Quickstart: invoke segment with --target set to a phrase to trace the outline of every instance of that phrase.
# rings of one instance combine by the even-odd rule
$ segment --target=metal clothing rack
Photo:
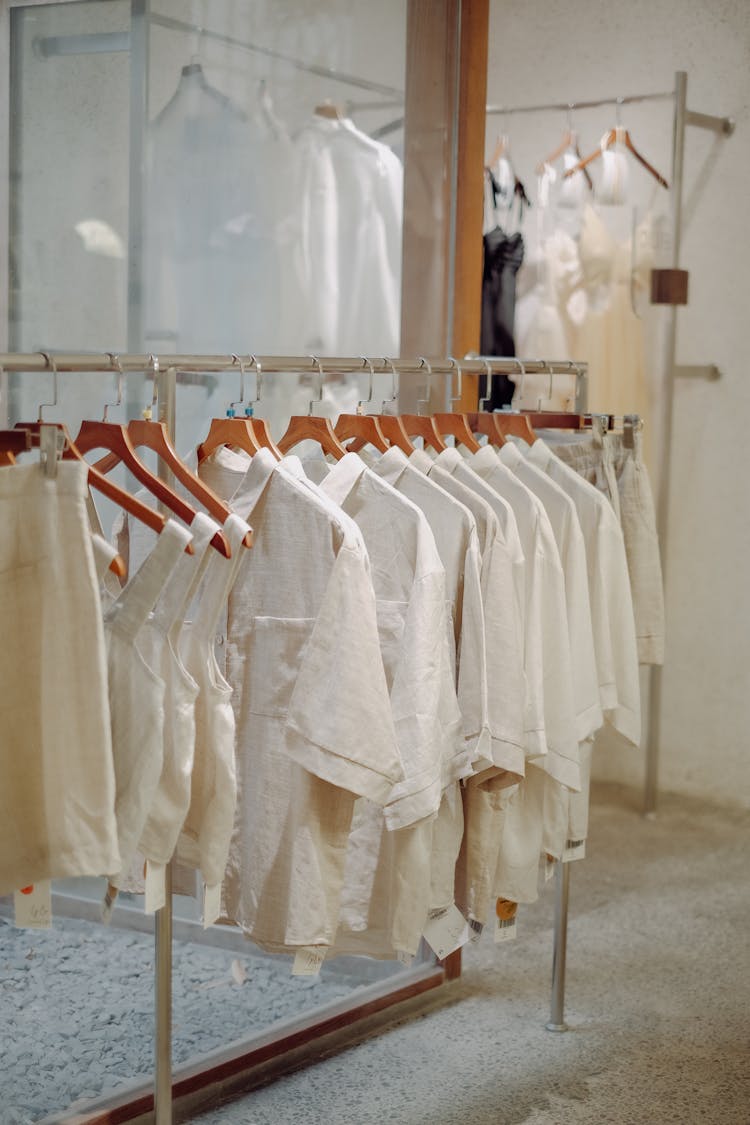
[[[731,136],[735,127],[734,118],[689,110],[687,103],[687,72],[677,70],[672,91],[605,97],[599,99],[518,106],[487,105],[487,115],[511,116],[530,113],[581,110],[611,105],[618,108],[623,105],[672,100],[674,107],[671,175],[670,179],[672,202],[671,225],[671,270],[679,272],[681,250],[685,136],[687,126],[708,130],[725,137]],[[717,378],[717,368],[711,364],[683,367],[676,364],[677,326],[677,303],[672,303],[670,309],[668,328],[665,339],[666,403],[664,427],[658,442],[660,461],[657,500],[657,528],[661,547],[663,573],[666,581],[668,520],[670,487],[674,389],[676,376],[696,375],[710,379]],[[650,669],[650,684],[643,807],[645,816],[654,817],[657,808],[662,706],[662,667],[655,665]]]
[[[488,357],[484,358],[388,358],[289,356],[84,353],[10,353],[0,354],[0,373],[52,373],[54,380],[53,407],[58,405],[57,372],[119,374],[154,372],[160,421],[165,423],[171,436],[175,437],[177,372],[225,372],[242,370],[244,366],[268,373],[292,372],[317,374],[369,372],[412,376],[451,375],[463,372],[488,375],[523,373],[576,376],[576,409],[585,410],[587,395],[587,364],[568,361]],[[171,1057],[172,965],[172,911],[171,870],[167,868],[166,905],[155,913],[155,1050],[154,1125],[172,1125],[172,1061]],[[556,896],[551,1014],[547,1029],[559,1031],[566,1030],[563,1018],[569,877],[569,863],[556,862]]]

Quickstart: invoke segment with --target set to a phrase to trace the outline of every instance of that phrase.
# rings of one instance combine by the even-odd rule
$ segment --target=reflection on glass
[[[148,31],[148,111],[144,121],[131,121],[131,83],[139,71],[128,0],[89,1],[12,9],[11,98],[10,347],[20,351],[110,351],[397,355],[399,350],[402,186],[401,158],[406,20],[406,0],[371,5],[364,0],[289,0],[239,5],[223,0],[200,6],[180,0],[153,0]],[[104,880],[66,880],[54,885],[54,928],[46,933],[14,929],[9,900],[0,900],[0,1035],[4,1045],[3,1122],[18,1125],[150,1079],[153,1069],[153,925],[138,894],[121,894],[109,927],[100,922]],[[397,973],[397,964],[349,957],[326,963],[319,978],[291,978],[289,958],[264,955],[230,927],[202,928],[198,900],[180,895],[175,903],[174,1058],[176,1065]],[[185,454],[206,436],[212,415],[222,415],[238,393],[238,371],[225,374],[178,374],[177,445]],[[255,408],[278,438],[292,413],[305,413],[318,392],[311,374],[268,375]],[[66,422],[72,433],[115,398],[113,379],[61,373],[58,409],[47,413]],[[357,375],[324,379],[319,413],[353,412],[368,392],[367,371]],[[49,401],[49,375],[12,377],[8,423],[35,417],[39,401]],[[127,375],[127,414],[136,418],[151,401],[151,381],[143,375]],[[131,140],[142,139],[145,158],[142,197],[131,175]],[[392,398],[391,375],[374,379],[373,403]],[[254,396],[248,367],[248,401]]]

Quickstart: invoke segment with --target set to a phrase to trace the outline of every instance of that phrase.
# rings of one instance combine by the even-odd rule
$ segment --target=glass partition
[[[65,0],[59,3],[10,3],[8,345],[11,351],[94,352],[398,355],[400,344],[406,0],[343,0],[186,3],[181,0]],[[53,886],[53,927],[48,931],[15,929],[10,899],[0,899],[0,1039],[4,1044],[4,1120],[15,1125],[143,1087],[153,1073],[153,917],[144,914],[142,895],[121,894],[109,925],[101,923],[102,880],[68,880]],[[230,927],[202,928],[197,900],[180,894],[175,899],[173,1063],[178,1066],[338,1001],[406,972],[400,964],[350,957],[327,961],[318,978],[292,978],[290,958],[266,956]],[[314,411],[334,415],[368,396],[368,372],[314,383],[311,374],[267,375],[255,410],[277,435],[322,392]],[[214,417],[240,396],[237,369],[232,374],[177,374],[177,445],[183,452],[195,447]],[[57,403],[45,413],[73,431],[115,399],[115,381],[99,374],[60,374]],[[51,401],[50,376],[10,374],[3,425],[36,415],[40,402]],[[112,421],[138,417],[153,395],[145,373],[126,376],[123,408],[109,407]],[[376,407],[393,395],[392,377],[379,375],[370,390]],[[246,399],[256,398],[255,380],[248,368]],[[106,531],[114,513],[101,506]]]

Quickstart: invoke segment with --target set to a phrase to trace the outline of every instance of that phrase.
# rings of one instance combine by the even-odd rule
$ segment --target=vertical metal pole
[[[146,181],[146,136],[148,120],[149,54],[149,26],[150,0],[131,0],[130,45],[129,165],[128,208],[127,344],[127,351],[138,354],[143,352],[145,331],[144,312]],[[127,417],[140,418],[142,403],[142,385],[138,379],[128,379]]]
[[[172,1060],[171,1055],[172,1011],[172,871],[169,863],[165,871],[166,889],[165,906],[155,913],[155,1074],[154,1125],[172,1125]],[[174,438],[176,406],[176,372],[174,368],[157,372],[159,420],[166,424],[170,437]],[[169,483],[173,474],[160,463],[159,475]]]
[[[570,870],[571,864],[559,860],[556,864],[556,886],[554,944],[550,1019],[545,1026],[548,1031],[563,1032],[569,1030],[564,1018],[568,910],[569,902]]]
[[[675,372],[677,333],[677,305],[669,308],[669,322],[666,340],[665,364],[666,368],[665,412],[664,427],[660,440],[660,467],[657,502],[657,525],[665,586],[667,571],[667,549]],[[687,106],[687,72],[677,71],[675,77],[675,96],[672,163],[672,267],[679,269],[682,215],[685,133]],[[663,682],[661,666],[652,666],[650,675],[649,714],[646,751],[646,770],[644,796],[644,815],[654,816],[657,807]]]

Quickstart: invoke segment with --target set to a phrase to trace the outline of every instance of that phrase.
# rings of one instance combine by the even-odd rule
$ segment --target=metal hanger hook
[[[364,406],[371,405],[373,397],[374,375],[374,366],[372,360],[362,355],[363,366],[367,366],[369,371],[368,392],[367,398],[359,401],[355,412],[359,415],[367,413]]]
[[[245,365],[241,356],[233,352],[232,359],[233,366],[238,363],[240,370],[240,400],[231,401],[226,412],[227,417],[234,417],[236,413],[235,406],[244,404],[245,400]]]
[[[457,375],[457,395],[451,395],[450,400],[451,403],[460,402],[462,397],[462,368],[458,360],[451,356],[448,356],[449,360],[453,368],[455,368]]]
[[[571,365],[575,370],[576,374],[575,391],[575,409],[579,411],[580,389],[584,374],[584,369],[580,364],[573,361]]]
[[[262,395],[262,368],[260,363],[256,356],[252,354],[251,358],[254,368],[256,378],[255,397],[250,404],[245,407],[245,415],[252,416],[254,412],[254,406],[260,403]]]
[[[616,98],[615,107],[615,122],[617,131],[621,128],[622,120],[622,107],[624,99],[621,96]]]
[[[400,385],[400,376],[397,371],[393,360],[387,357],[383,357],[383,362],[390,366],[392,377],[392,393],[390,399],[383,400],[381,410],[382,414],[386,412],[385,408],[390,403],[396,403],[399,393],[399,388],[397,385],[397,378]]]
[[[313,408],[316,402],[321,403],[323,400],[323,386],[324,374],[321,362],[319,358],[315,356],[309,356],[317,370],[317,377],[316,381],[318,391],[317,398],[309,400],[308,416],[313,416]]]
[[[419,415],[421,412],[419,408],[421,404],[427,404],[429,407],[430,399],[430,394],[432,382],[432,367],[428,360],[425,357],[419,356],[420,366],[426,368],[427,372],[427,381],[425,386],[426,398],[417,400],[417,414]]]
[[[526,369],[522,360],[517,357],[512,357],[514,362],[517,364],[520,375],[521,376],[520,383],[517,387],[511,402],[511,407],[517,396],[520,403],[523,401],[523,392],[526,373]]]
[[[158,386],[157,381],[160,368],[159,359],[155,354],[151,353],[149,358],[152,375],[152,396],[151,403],[144,408],[142,412],[142,417],[147,421],[152,421],[157,412],[158,392]]]
[[[38,411],[38,422],[43,422],[43,409],[50,406],[55,407],[58,403],[58,373],[56,364],[54,358],[51,353],[43,352],[38,353],[43,356],[46,362],[47,367],[51,369],[53,376],[53,402],[40,404]]]
[[[118,353],[108,352],[104,354],[108,356],[111,365],[115,367],[117,377],[116,382],[116,390],[117,398],[116,402],[111,404],[107,403],[104,404],[102,422],[108,422],[108,412],[110,405],[117,407],[122,406],[123,394],[123,378],[124,374]]]
[[[485,412],[487,402],[492,398],[492,385],[494,374],[491,363],[486,359],[482,359],[486,369],[486,395],[480,399],[478,405],[480,412]]]

